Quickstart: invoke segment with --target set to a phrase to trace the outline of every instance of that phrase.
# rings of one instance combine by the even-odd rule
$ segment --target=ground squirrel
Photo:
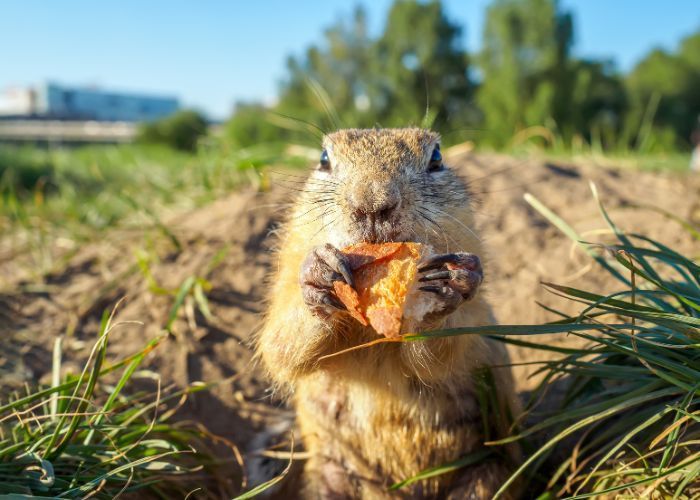
[[[517,461],[517,450],[494,452],[480,463],[391,492],[387,487],[427,468],[444,464],[484,448],[484,441],[507,433],[506,416],[515,414],[518,404],[509,370],[484,368],[509,363],[505,350],[499,342],[471,335],[416,342],[382,344],[319,361],[319,357],[378,338],[374,332],[350,318],[332,291],[333,280],[353,281],[344,256],[338,249],[357,242],[415,241],[430,244],[437,255],[422,264],[423,291],[438,296],[442,307],[428,318],[422,329],[493,324],[492,312],[478,289],[482,280],[481,241],[474,231],[470,196],[465,184],[442,160],[439,135],[426,129],[343,129],[325,136],[320,162],[306,182],[280,234],[281,239],[267,314],[256,345],[264,367],[278,389],[287,393],[296,408],[298,426],[310,457],[305,465],[302,498],[491,498]],[[484,409],[484,389],[495,406],[486,416]],[[460,260],[463,269],[448,271],[443,264]]]

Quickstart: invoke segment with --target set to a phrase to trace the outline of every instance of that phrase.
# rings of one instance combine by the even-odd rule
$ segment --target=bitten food
[[[363,243],[346,247],[342,251],[348,258],[355,282],[354,289],[344,282],[339,281],[333,282],[335,293],[347,308],[350,315],[363,325],[372,327],[378,334],[391,338],[398,337],[400,333],[409,331],[421,322],[425,315],[434,309],[435,301],[431,294],[421,293],[418,289],[418,263],[431,253],[430,247],[419,243],[407,242],[391,242],[382,244]]]

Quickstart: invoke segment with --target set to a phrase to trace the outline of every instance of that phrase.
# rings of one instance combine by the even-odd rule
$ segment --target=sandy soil
[[[169,237],[156,229],[113,232],[107,239],[86,246],[68,261],[67,267],[46,277],[42,283],[17,283],[25,292],[0,297],[0,333],[9,341],[0,356],[0,371],[5,389],[26,379],[46,379],[50,366],[50,349],[55,336],[65,334],[66,368],[76,370],[94,341],[101,314],[126,296],[116,315],[116,321],[141,321],[143,325],[125,324],[114,330],[110,342],[111,357],[118,358],[133,353],[164,328],[173,302],[173,293],[189,276],[205,277],[210,287],[207,292],[213,319],[205,319],[192,300],[186,301],[173,327],[173,335],[148,358],[147,366],[161,374],[164,380],[181,386],[191,381],[219,381],[238,374],[236,380],[195,396],[187,409],[188,415],[206,424],[214,432],[229,437],[245,449],[251,438],[264,426],[283,415],[280,402],[272,399],[253,361],[249,341],[263,313],[266,277],[274,264],[270,250],[274,243],[273,231],[285,211],[291,192],[274,183],[268,192],[242,191],[201,209],[173,217],[165,223],[182,247],[178,249]],[[554,164],[536,160],[517,160],[507,156],[461,154],[450,159],[470,182],[476,198],[481,235],[487,244],[486,289],[499,321],[505,324],[533,324],[555,319],[535,302],[539,301],[573,312],[577,307],[547,293],[539,283],[543,280],[595,290],[613,290],[614,284],[589,264],[590,260],[523,200],[523,194],[529,191],[576,228],[588,239],[598,241],[604,236],[591,231],[605,227],[587,183],[595,181],[602,198],[622,228],[646,234],[684,251],[699,253],[678,225],[651,211],[620,208],[632,200],[657,205],[683,217],[699,219],[700,178],[612,169],[593,165]],[[515,367],[518,391],[530,390],[534,382],[526,377],[535,367]],[[513,362],[532,361],[534,356],[524,348],[511,349]],[[563,336],[542,336],[536,341],[561,344],[574,341]],[[17,264],[7,260],[0,264],[0,276],[17,275],[9,267]]]

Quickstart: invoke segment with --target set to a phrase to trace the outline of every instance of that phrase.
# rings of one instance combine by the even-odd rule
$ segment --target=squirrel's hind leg
[[[490,461],[464,469],[461,473],[450,485],[446,494],[447,500],[481,500],[492,499],[494,495],[505,481],[509,478],[512,472],[511,468],[502,460],[490,460]],[[518,498],[512,491],[511,487],[504,497],[500,497],[506,500],[510,500]]]
[[[341,463],[324,457],[311,457],[307,462],[304,469],[304,479],[303,498],[306,500],[324,500],[328,499],[339,500],[351,500],[358,497],[356,487]]]

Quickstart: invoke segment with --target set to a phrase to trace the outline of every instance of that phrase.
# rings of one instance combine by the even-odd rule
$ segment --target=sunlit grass
[[[282,164],[289,167],[308,164],[304,152],[278,143],[234,150],[220,143],[204,144],[195,155],[160,147],[139,145],[95,146],[72,149],[42,149],[23,147],[0,146],[0,223],[4,236],[2,244],[8,254],[22,255],[24,269],[30,269],[38,277],[52,271],[81,246],[114,229],[142,232],[152,228],[164,233],[177,247],[178,243],[165,222],[168,215],[193,209],[240,189],[241,185],[252,185],[259,189],[265,189],[267,180],[261,176],[264,167]]]
[[[538,402],[545,398],[552,384],[565,384],[566,393],[559,408],[536,424],[508,438],[486,444],[495,448],[514,441],[523,442],[528,452],[524,462],[500,491],[499,496],[520,476],[526,476],[529,494],[537,492],[553,497],[587,498],[603,495],[623,495],[627,498],[698,498],[700,488],[700,264],[669,247],[638,233],[624,233],[614,224],[601,203],[601,213],[616,241],[598,244],[583,241],[576,231],[533,196],[527,195],[526,200],[562,232],[576,242],[599,264],[600,270],[615,277],[620,285],[619,291],[609,294],[546,283],[546,287],[555,294],[581,304],[581,311],[576,317],[560,313],[561,319],[546,325],[501,325],[493,327],[457,328],[407,336],[403,341],[424,341],[436,337],[470,334],[488,335],[507,343],[566,355],[553,361],[545,362],[539,371],[544,379],[532,396],[528,411],[539,411]],[[562,348],[538,342],[534,336],[541,333],[563,333],[586,340],[587,346]],[[700,243],[700,233],[687,222],[681,220],[678,228]],[[433,475],[452,471],[456,464],[446,464],[423,473]],[[544,434],[549,436],[541,446],[533,448],[531,440]],[[668,214],[670,225],[680,222],[674,214]],[[396,487],[411,483],[416,478],[410,478]],[[553,452],[557,460],[548,459]]]
[[[617,494],[691,498],[700,482],[700,408],[696,402],[700,391],[700,269],[698,262],[640,234],[625,234],[601,211],[617,241],[600,244],[585,243],[573,229],[534,198],[527,197],[530,204],[585,250],[602,268],[619,280],[621,289],[613,295],[548,284],[550,291],[583,304],[581,314],[544,325],[501,325],[489,328],[453,329],[405,337],[403,341],[421,341],[437,336],[483,334],[521,346],[562,351],[539,343],[532,336],[541,333],[564,333],[587,339],[590,347],[567,349],[565,358],[542,365],[543,382],[532,401],[537,401],[551,383],[565,380],[569,388],[561,409],[510,439],[526,441],[547,431],[553,437],[543,447],[531,450],[518,474],[554,496]],[[108,369],[103,368],[110,324],[105,317],[97,345],[83,375],[56,381],[53,387],[16,395],[0,404],[0,492],[81,497],[90,493],[107,498],[121,491],[145,488],[159,494],[178,487],[210,458],[192,450],[193,443],[204,443],[209,437],[203,429],[172,421],[168,404],[203,386],[196,385],[177,392],[169,387],[152,393],[121,391],[134,376],[146,350]],[[236,151],[206,145],[195,155],[142,146],[96,147],[59,151],[0,147],[0,222],[8,234],[25,234],[28,250],[39,253],[63,236],[80,243],[98,237],[107,229],[151,226],[167,234],[176,248],[180,243],[163,222],[164,211],[197,207],[250,182],[265,190],[265,179],[257,175],[261,167],[289,161],[288,148],[271,145]],[[547,156],[641,168],[680,170],[686,167],[686,155],[648,156],[633,153],[603,154],[586,147],[579,152],[550,149],[536,151]],[[184,300],[190,300],[207,317],[206,276],[192,276],[174,290],[164,290],[149,281],[150,288],[173,297],[174,305],[163,329],[168,330]],[[424,478],[475,463],[478,457],[471,456],[424,472]],[[570,438],[577,443],[554,470],[546,459]],[[107,385],[104,374],[123,370],[117,385]],[[679,229],[699,239],[700,233],[682,220]],[[148,259],[135,265],[148,283]],[[393,485],[397,489],[418,480],[418,476]],[[514,148],[520,154],[532,154],[531,148]],[[668,213],[669,225],[680,220]],[[297,164],[309,162],[300,153]]]
[[[535,126],[524,129],[515,134],[504,148],[497,150],[490,148],[489,144],[476,140],[476,146],[482,150],[509,154],[519,158],[533,158],[606,167],[624,168],[660,172],[689,172],[691,155],[690,151],[658,149],[649,149],[641,146],[632,148],[624,137],[618,136],[608,137],[604,147],[601,138],[592,133],[592,137],[586,139],[578,135],[568,140],[556,131],[556,127]]]
[[[618,279],[621,288],[615,293],[603,294],[545,283],[552,292],[584,305],[577,317],[564,317],[558,324],[595,325],[596,335],[574,330],[569,333],[589,341],[588,347],[575,349],[564,358],[546,364],[542,369],[545,379],[537,391],[537,396],[555,381],[566,381],[568,388],[561,408],[553,415],[522,433],[521,438],[545,430],[556,434],[529,457],[519,472],[524,471],[571,435],[577,439],[556,471],[540,471],[548,476],[548,487],[559,496],[586,497],[607,494],[625,494],[642,497],[675,498],[692,498],[700,493],[700,408],[700,267],[697,262],[639,233],[624,233],[611,219],[601,203],[601,214],[617,241],[606,244],[586,243],[564,222],[531,195],[526,200],[589,253],[604,271]],[[697,231],[686,223],[678,227],[700,242]],[[625,327],[611,324],[622,317],[628,321]],[[548,346],[532,343],[531,347],[546,350]]]
[[[200,425],[175,419],[176,413],[189,394],[208,389],[207,385],[198,382],[181,389],[160,386],[159,376],[151,372],[140,372],[139,367],[146,356],[161,343],[163,337],[156,338],[141,350],[121,361],[108,365],[106,360],[109,334],[120,325],[104,314],[97,340],[80,374],[61,377],[61,343],[58,339],[54,348],[52,385],[48,387],[28,387],[24,392],[2,393],[0,401],[0,494],[71,498],[113,498],[119,494],[144,490],[151,496],[170,498],[174,495],[180,497],[211,482],[222,474],[219,466],[225,463],[229,478],[237,468],[238,452],[232,444],[211,434]],[[230,450],[228,462],[217,462],[210,451],[214,443],[226,445]],[[136,389],[138,379],[146,380],[153,389]]]

